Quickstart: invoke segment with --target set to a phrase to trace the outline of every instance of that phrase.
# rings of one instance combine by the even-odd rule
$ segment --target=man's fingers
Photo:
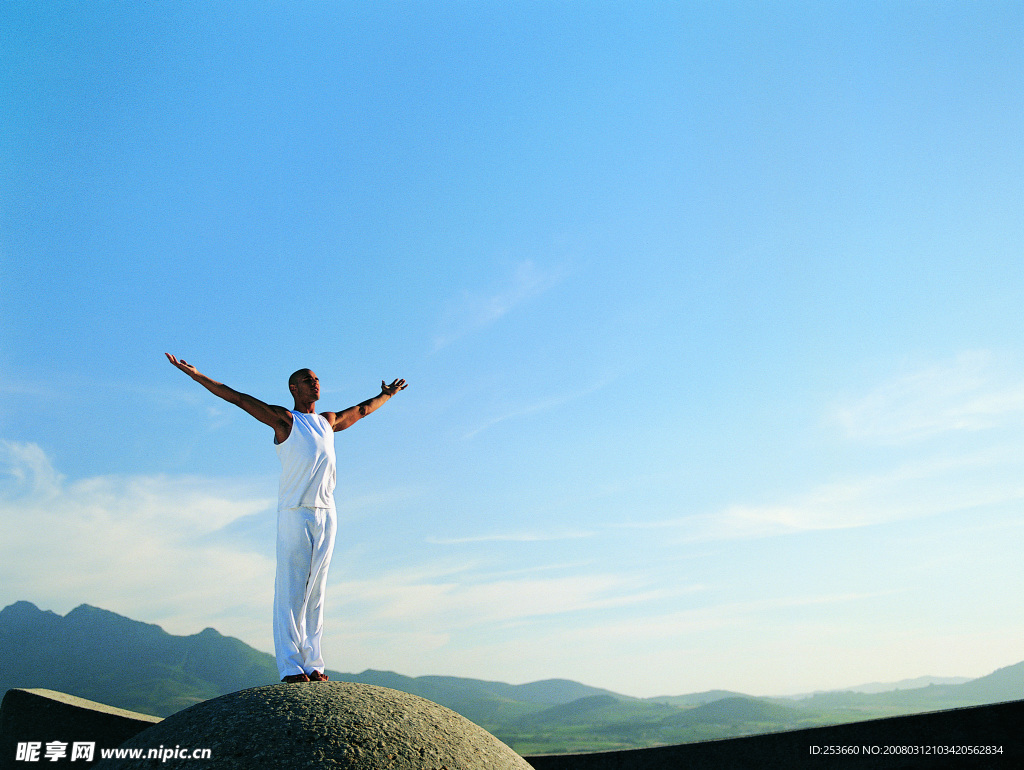
[[[166,352],[165,355],[172,364],[178,368],[182,370],[187,372],[194,369],[190,364],[184,360],[179,360],[174,356]]]

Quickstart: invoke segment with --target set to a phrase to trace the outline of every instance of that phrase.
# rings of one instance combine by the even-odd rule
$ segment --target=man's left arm
[[[321,414],[330,423],[335,433],[349,427],[359,420],[376,410],[398,392],[406,388],[408,383],[403,379],[396,379],[388,386],[382,379],[381,393],[354,406],[339,412],[325,412]]]

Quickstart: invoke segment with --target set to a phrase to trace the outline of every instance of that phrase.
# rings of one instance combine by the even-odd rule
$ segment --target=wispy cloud
[[[470,439],[494,426],[507,421],[527,417],[556,408],[574,398],[578,397],[578,394],[567,395],[549,398],[501,413],[488,419],[481,424],[468,431],[463,435],[463,439]]]
[[[49,381],[43,382],[24,381],[12,379],[4,372],[0,372],[0,414],[11,413],[29,400],[52,403],[64,399]]]
[[[615,526],[624,529],[662,530],[664,538],[680,543],[708,542],[771,537],[818,531],[858,528],[1007,504],[1018,504],[1024,500],[1024,484],[1010,466],[1019,467],[1020,462],[1000,449],[965,456],[909,462],[883,473],[850,477],[847,481],[823,484],[787,500],[769,503],[735,503],[713,512],[655,521],[623,523]]]
[[[618,621],[601,623],[601,632],[605,637],[626,640],[636,640],[679,639],[688,634],[727,628],[748,628],[752,634],[765,625],[765,617],[782,611],[844,604],[875,599],[888,594],[897,593],[895,589],[887,592],[856,592],[792,595],[774,597],[749,601],[720,603],[688,608],[642,618],[625,618]]]
[[[435,352],[469,334],[492,324],[528,300],[550,290],[563,278],[560,270],[543,270],[527,259],[517,265],[511,276],[505,279],[501,286],[489,292],[463,292],[460,298],[452,303],[441,322],[441,330],[433,337],[433,348]]]
[[[605,378],[584,387],[578,387],[554,396],[546,397],[530,403],[507,410],[489,418],[463,435],[463,439],[471,439],[483,432],[497,425],[507,421],[519,419],[554,409],[595,392],[607,385],[609,379]]]
[[[389,627],[396,622],[409,629],[420,627],[425,630],[442,626],[452,630],[515,624],[533,619],[640,605],[702,590],[700,586],[661,586],[650,583],[641,575],[598,570],[557,575],[538,575],[536,570],[503,577],[471,567],[455,571],[442,564],[434,575],[418,566],[408,570],[393,569],[384,574],[340,581],[333,590],[335,596],[347,597],[350,608],[345,613],[356,624],[368,623],[379,628]]]
[[[996,357],[988,351],[964,352],[951,361],[929,366],[882,384],[870,392],[837,408],[832,416],[850,438],[888,443],[905,443],[955,431],[979,431],[998,427],[1011,423],[1019,425],[1024,417],[1024,378],[1008,376],[1000,371]]]
[[[454,657],[461,672],[477,670],[484,679],[492,675],[494,654],[509,662],[513,671],[521,665],[528,680],[549,676],[564,676],[574,670],[563,665],[565,655],[590,640],[590,635],[569,629],[600,627],[598,617],[607,619],[623,612],[642,615],[667,600],[702,590],[700,586],[660,586],[605,570],[545,575],[528,573],[503,577],[473,569],[452,573],[443,569],[433,577],[417,569],[409,573],[392,569],[383,574],[339,581],[332,586],[333,610],[347,621],[329,632],[331,649],[345,649],[349,660],[360,660],[358,666],[388,667],[406,672],[434,673],[452,671]],[[506,674],[506,681],[517,681],[516,674]]]

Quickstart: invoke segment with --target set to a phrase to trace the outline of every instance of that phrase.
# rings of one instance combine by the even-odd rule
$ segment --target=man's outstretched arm
[[[337,413],[329,412],[322,413],[323,417],[328,420],[335,432],[343,430],[349,427],[359,420],[376,410],[387,401],[396,393],[406,388],[408,383],[403,379],[397,379],[387,386],[382,379],[381,388],[381,393],[354,406]]]
[[[169,353],[165,353],[170,363],[218,397],[241,408],[259,421],[274,429],[276,439],[280,442],[288,437],[291,427],[291,418],[286,408],[267,404],[247,394],[242,393],[199,372],[195,367],[183,360],[179,360]]]

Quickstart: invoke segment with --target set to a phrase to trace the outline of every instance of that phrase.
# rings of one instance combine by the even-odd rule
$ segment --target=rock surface
[[[343,768],[411,770],[460,770],[479,767],[491,770],[529,770],[529,764],[494,736],[455,712],[420,697],[385,688],[344,682],[262,686],[215,698],[176,713],[124,743],[122,749],[175,751],[178,755],[159,763],[164,768]],[[98,768],[139,768],[139,759],[107,759],[94,765]],[[209,760],[192,759],[192,752],[209,749]]]

